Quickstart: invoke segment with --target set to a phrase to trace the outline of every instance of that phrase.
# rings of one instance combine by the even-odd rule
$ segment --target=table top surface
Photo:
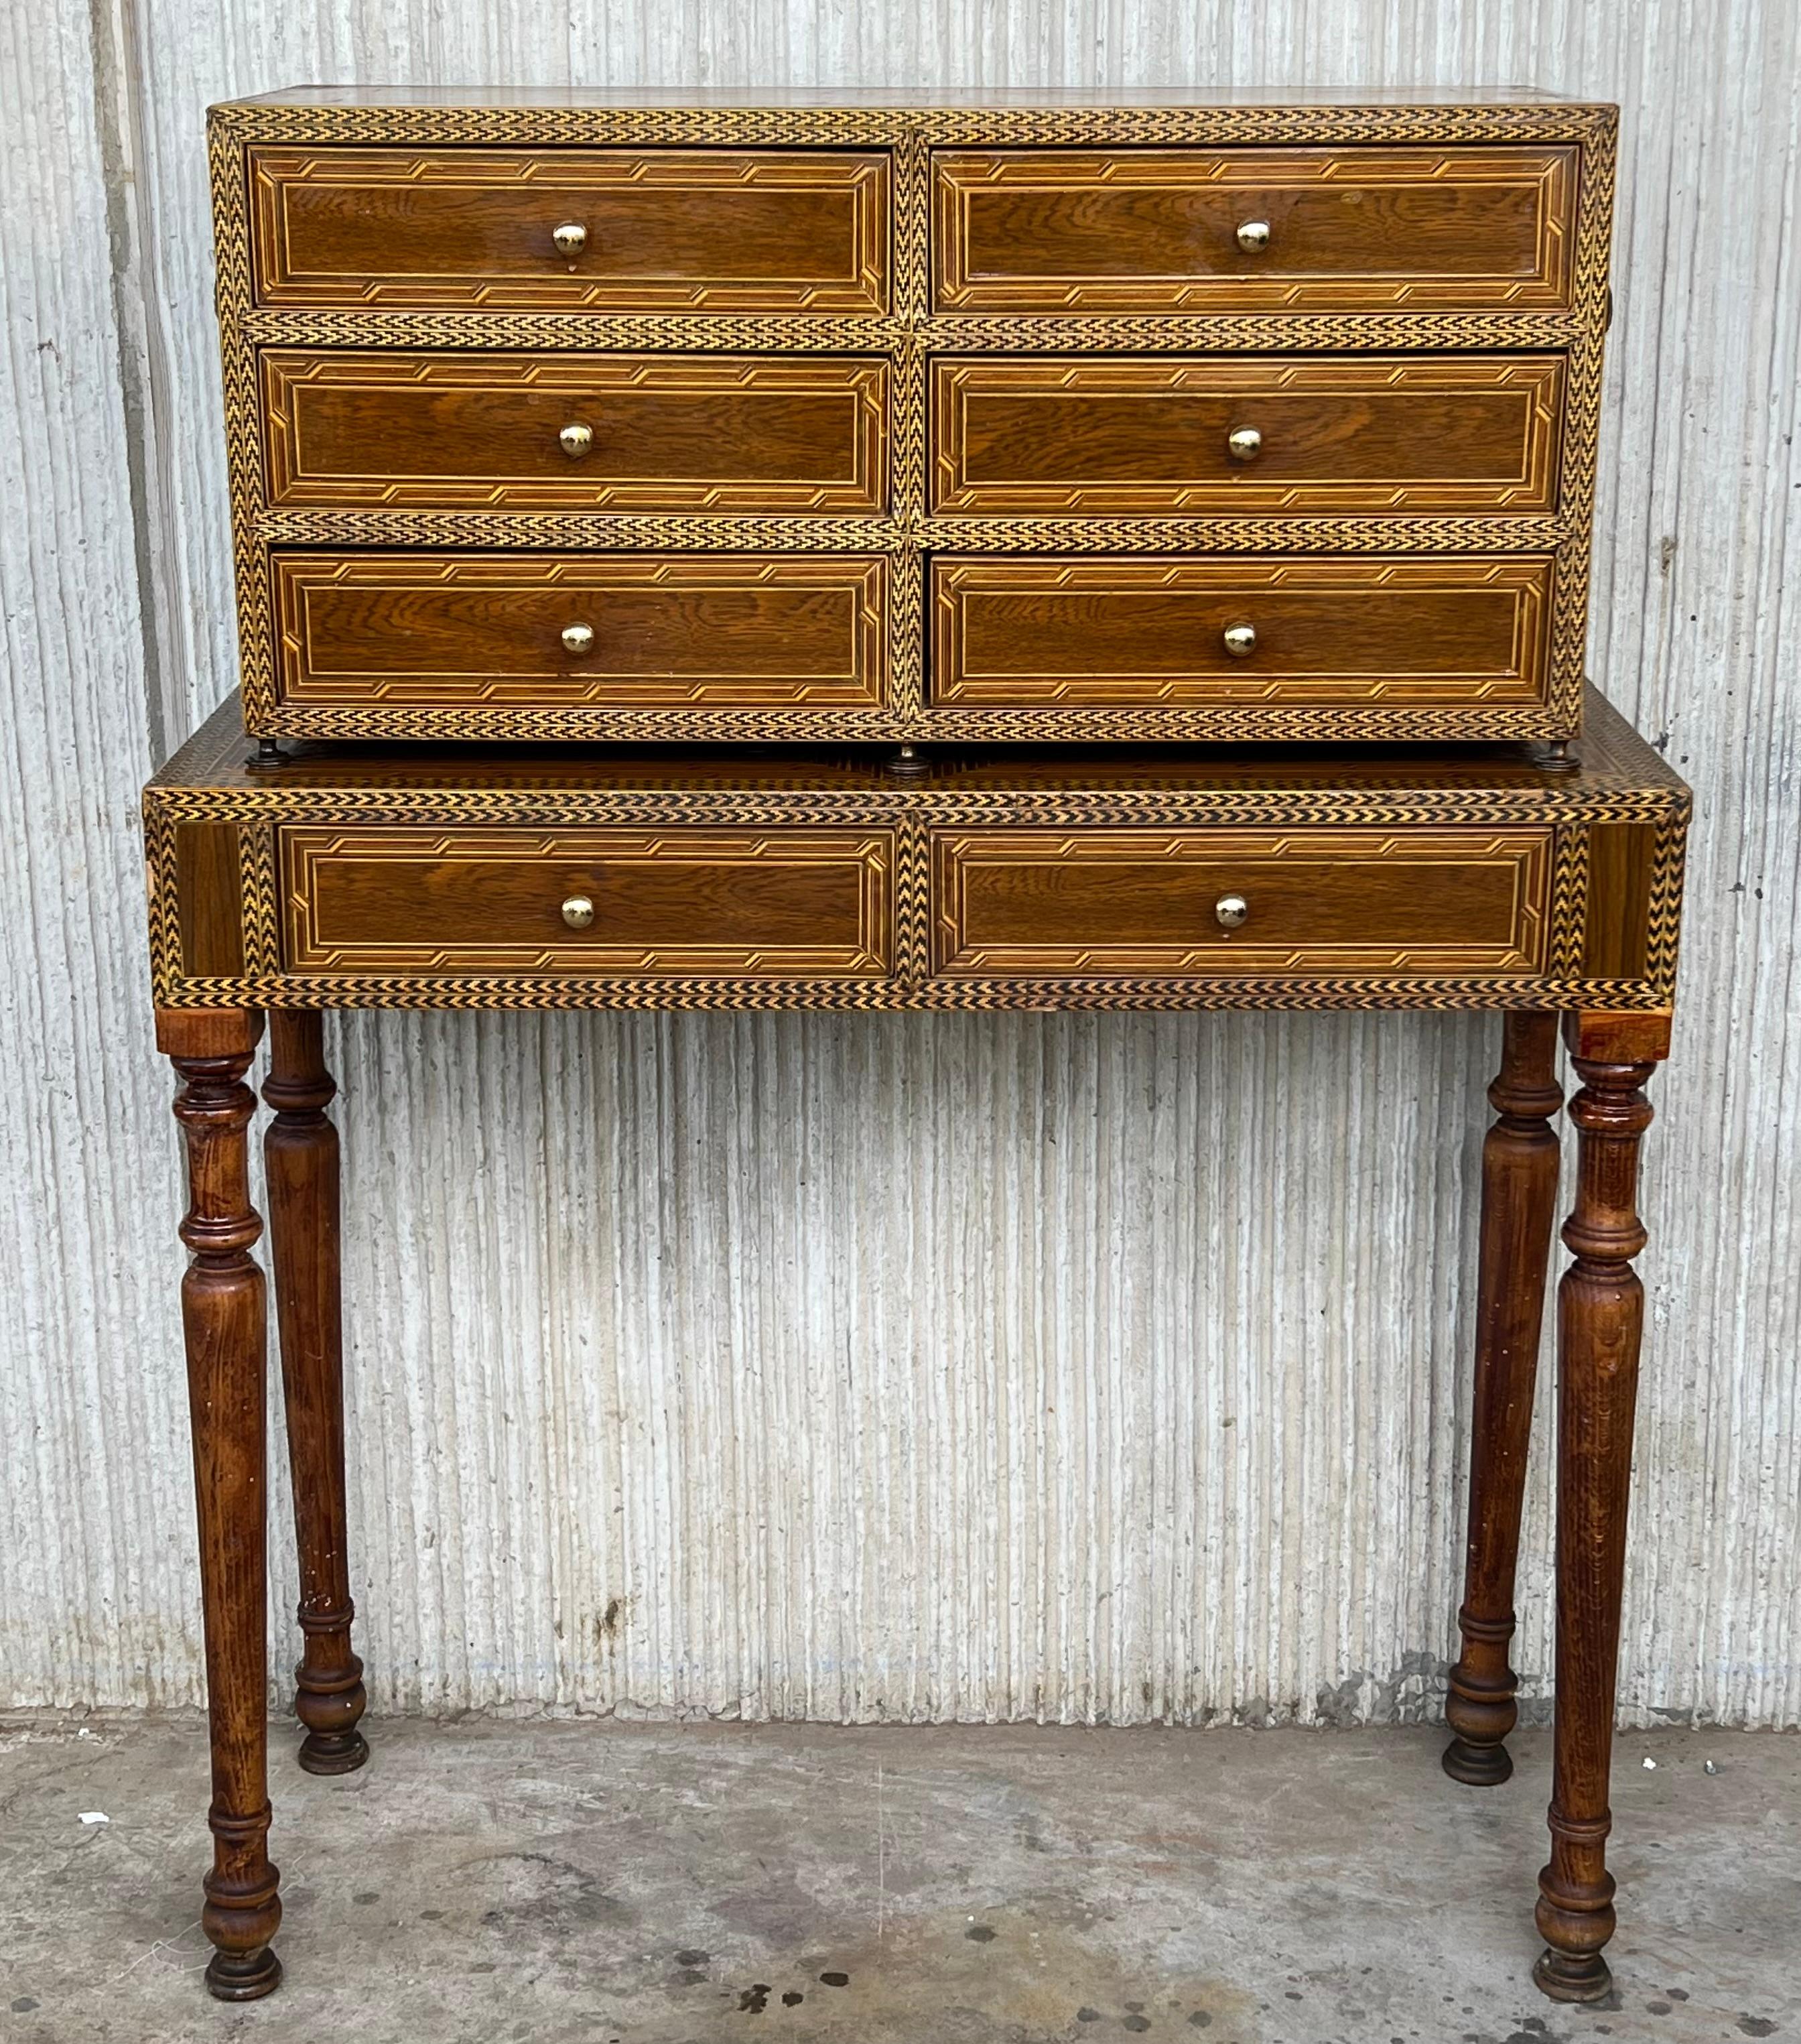
[[[1520,744],[1341,746],[1206,746],[949,748],[927,755],[924,774],[905,779],[886,771],[884,753],[847,749],[290,743],[287,766],[252,771],[236,696],[228,698],[149,784],[152,795],[193,791],[244,797],[247,809],[305,808],[326,790],[370,790],[423,797],[480,789],[528,793],[690,793],[720,789],[774,797],[791,794],[878,795],[923,809],[995,793],[1093,794],[1165,793],[1178,797],[1229,793],[1323,794],[1342,790],[1368,798],[1505,796],[1514,806],[1538,796],[1547,809],[1565,813],[1630,794],[1649,808],[1686,809],[1688,789],[1657,751],[1591,686],[1583,736],[1572,745],[1576,770],[1550,769],[1539,753]]]

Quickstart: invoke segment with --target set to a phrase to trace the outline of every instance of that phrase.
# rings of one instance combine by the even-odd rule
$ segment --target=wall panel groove
[[[334,1020],[347,1166],[354,1577],[376,1706],[897,1719],[1396,1719],[1438,1710],[1461,1565],[1476,1169],[1496,1032],[1473,1019],[1419,1016],[393,1016]],[[1697,786],[1682,1009],[1648,1149],[1649,1316],[1622,1697],[1629,1719],[1801,1723],[1801,658],[1798,21],[1788,0],[1456,0],[820,6],[808,0],[394,8],[372,0],[100,0],[2,20],[0,623],[6,657],[0,1044],[11,1105],[1,1243],[17,1303],[0,1322],[0,1703],[190,1704],[202,1688],[178,1332],[175,1139],[149,1036],[133,805],[159,720],[189,728],[230,687],[235,652],[202,143],[205,102],[297,80],[1246,85],[1455,93],[1533,83],[1624,106],[1591,639],[1593,673]],[[1549,1667],[1548,1369],[1526,1528],[1519,1663],[1541,1709]],[[287,1606],[294,1566],[284,1529],[275,1574]]]

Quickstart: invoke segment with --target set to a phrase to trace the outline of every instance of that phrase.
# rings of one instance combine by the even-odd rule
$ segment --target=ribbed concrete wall
[[[377,1702],[838,1717],[1386,1718],[1435,1708],[1457,1585],[1476,1157],[1492,1032],[1468,1018],[392,1017],[335,1024],[347,1146],[356,1585]],[[8,1118],[0,1341],[0,1698],[18,1704],[192,1702],[201,1693],[175,1287],[178,1200],[166,1078],[149,1052],[133,800],[152,756],[226,692],[233,657],[201,137],[207,100],[301,79],[1192,84],[1469,91],[1524,83],[1621,100],[1625,118],[1592,663],[1602,685],[1680,760],[1700,797],[1681,1013],[1649,1159],[1650,1324],[1625,1651],[1630,1716],[1801,1723],[1801,1430],[1797,1429],[1797,847],[1801,845],[1797,23],[1791,0],[1394,0],[1032,6],[509,1],[95,0],[90,13],[39,0],[0,19],[0,280],[7,317],[0,457],[0,595],[6,644],[0,1035]],[[1521,1662],[1541,1693],[1548,1664],[1548,1487],[1542,1458],[1530,1504]]]

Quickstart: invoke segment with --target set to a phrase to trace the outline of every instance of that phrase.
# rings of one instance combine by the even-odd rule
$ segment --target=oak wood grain
[[[362,970],[398,973],[506,969],[593,974],[877,974],[892,963],[893,838],[890,832],[683,830],[435,832],[374,828],[365,830],[286,830],[280,832],[286,966],[291,970]],[[562,916],[563,902],[578,897],[593,904],[592,924],[572,929]]]
[[[888,301],[889,159],[886,152],[681,149],[428,150],[253,148],[248,152],[255,294],[260,305],[622,312],[880,313]],[[583,228],[586,244],[571,257],[559,251],[552,231],[567,223]]]
[[[888,563],[883,556],[367,552],[279,555],[274,562],[282,700],[301,705],[509,705],[516,707],[880,708],[887,686]],[[572,653],[561,635],[571,626],[591,632],[591,645]]]
[[[1484,1143],[1465,1593],[1458,1616],[1462,1649],[1450,1673],[1446,1715],[1453,1735],[1442,1756],[1446,1772],[1467,1785],[1496,1785],[1510,1777],[1513,1765],[1504,1742],[1517,1719],[1517,1678],[1509,1662],[1509,1645],[1515,1629],[1515,1582],[1561,1146],[1551,1120],[1563,1101],[1556,1074],[1557,1017],[1553,1013],[1514,1012],[1503,1017],[1502,1066],[1488,1093],[1497,1116]]]
[[[239,826],[228,823],[192,823],[177,826],[175,840],[180,937],[185,970],[198,977],[230,976],[242,971],[244,965]]]
[[[267,1858],[266,1579],[266,1293],[263,1278],[251,1253],[263,1226],[250,1201],[247,1133],[256,1102],[244,1079],[263,1019],[239,1009],[195,1024],[178,1012],[159,1016],[158,1039],[181,1081],[173,1108],[185,1142],[189,1204],[179,1233],[191,1256],[181,1288],[198,1523],[212,1773],[209,1823],[214,1842],[213,1869],[205,1878],[202,1927],[214,1950],[205,1977],[212,1995],[229,2002],[260,1999],[279,1984],[282,1969],[271,1946],[282,1917],[278,1870]]]
[[[1545,957],[1550,837],[1543,831],[1165,831],[1096,828],[1058,831],[977,830],[934,833],[933,863],[935,965],[943,974],[1105,974],[1464,972],[1504,974],[1530,972]],[[1235,894],[1249,905],[1242,927],[1223,927],[1215,905]]]
[[[260,358],[270,502],[284,505],[765,513],[875,513],[885,501],[887,364],[862,357],[271,350]],[[593,435],[590,451],[572,459],[559,440],[566,425],[582,425]]]
[[[941,515],[1036,515],[1546,512],[1557,505],[1564,361],[1552,355],[1446,356],[943,358],[933,363],[933,507]],[[1228,436],[1246,427],[1261,434],[1261,449],[1250,459],[1234,459]]]
[[[997,708],[1110,704],[1187,705],[1225,700],[1295,703],[1531,701],[1546,685],[1553,565],[1548,558],[1045,556],[938,557],[932,564],[935,628],[931,696],[934,704]],[[1247,625],[1255,632],[1254,649],[1241,657],[1227,649],[1226,630]]]
[[[1615,1929],[1615,1881],[1605,1862],[1611,1820],[1608,1804],[1633,1432],[1644,1310],[1642,1285],[1632,1265],[1647,1239],[1635,1207],[1641,1143],[1653,1114],[1642,1090],[1653,1062],[1604,1062],[1576,1054],[1573,1061],[1582,1084],[1569,1105],[1578,1135],[1577,1194],[1562,1237],[1573,1257],[1558,1291],[1559,1406],[1557,1436],[1556,1713],[1549,1862],[1541,1874],[1536,1921],[1547,1943],[1534,1977],[1552,1999],[1585,2004],[1607,1999],[1613,1985],[1603,1951]]]
[[[271,1244],[300,1581],[298,1617],[304,1645],[296,1676],[295,1713],[307,1728],[298,1762],[307,1772],[332,1776],[355,1770],[368,1758],[368,1746],[358,1725],[367,1704],[363,1663],[352,1648],[345,1460],[340,1262],[340,1141],[327,1110],[337,1088],[324,1060],[322,1019],[316,1012],[271,1010],[270,1067],[262,1093],[273,1115],[263,1136]]]
[[[1475,308],[1561,309],[1569,302],[1579,152],[1575,149],[1185,149],[939,150],[933,157],[934,305],[940,309],[1000,314]],[[1239,225],[1254,220],[1269,229],[1265,247],[1247,252],[1235,238]]]

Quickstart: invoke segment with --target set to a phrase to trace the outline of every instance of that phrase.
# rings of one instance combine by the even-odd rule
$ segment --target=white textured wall
[[[334,1024],[347,1140],[355,1585],[379,1706],[505,1704],[831,1717],[1388,1717],[1435,1707],[1457,1588],[1476,1158],[1492,1026],[1426,1017],[463,1018],[396,1016]],[[1795,1208],[1801,1034],[1793,958],[1801,828],[1801,308],[1797,17],[1791,0],[1069,0],[1066,6],[780,0],[30,0],[0,12],[0,282],[7,316],[0,428],[0,597],[6,644],[0,1056],[7,1118],[0,1320],[0,1701],[185,1704],[200,1693],[175,1286],[174,1132],[148,1038],[133,798],[156,751],[227,691],[233,651],[201,140],[207,100],[301,80],[1247,85],[1457,92],[1525,83],[1621,101],[1626,111],[1592,659],[1597,678],[1680,761],[1700,796],[1681,1012],[1649,1158],[1650,1324],[1629,1594],[1624,1707],[1634,1717],[1801,1722],[1801,1250]],[[1520,1661],[1538,1691],[1549,1662],[1545,1458],[1530,1506]]]

